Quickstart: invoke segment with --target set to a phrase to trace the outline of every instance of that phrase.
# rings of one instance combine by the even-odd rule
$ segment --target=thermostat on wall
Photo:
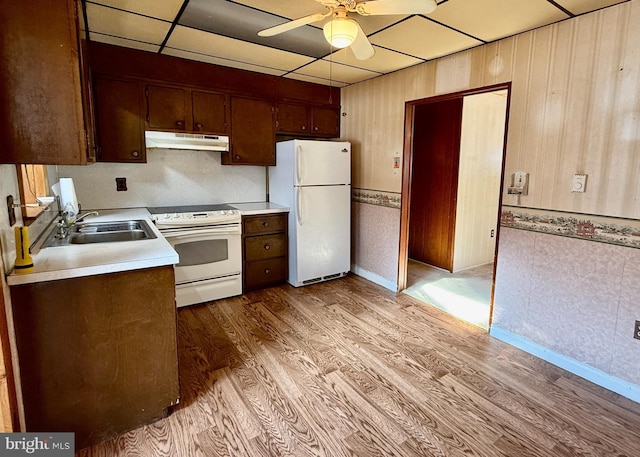
[[[586,174],[574,174],[573,176],[572,187],[572,192],[575,193],[583,193],[585,192],[587,176]]]

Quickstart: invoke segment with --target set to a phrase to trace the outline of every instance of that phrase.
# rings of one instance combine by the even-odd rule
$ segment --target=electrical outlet
[[[640,321],[636,320],[635,322],[634,331],[634,338],[640,340]]]
[[[119,191],[127,191],[127,189],[126,178],[124,177],[120,178],[115,178],[116,182],[116,190]]]

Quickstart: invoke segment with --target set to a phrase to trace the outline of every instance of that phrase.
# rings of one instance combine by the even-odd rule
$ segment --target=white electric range
[[[229,205],[198,205],[193,206],[149,207],[152,219],[160,231],[179,255],[179,263],[175,265],[176,287],[176,302],[178,307],[201,303],[242,294],[241,213]]]

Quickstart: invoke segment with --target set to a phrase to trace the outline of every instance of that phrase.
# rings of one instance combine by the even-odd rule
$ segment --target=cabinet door
[[[314,107],[312,110],[312,116],[313,134],[331,137],[339,137],[339,108],[324,108]]]
[[[279,103],[277,107],[277,133],[305,134],[310,132],[309,109],[303,105],[287,104]]]
[[[82,101],[78,41],[77,10],[75,0],[52,1],[48,0],[34,0],[26,2],[3,1],[0,16],[0,28],[3,38],[0,47],[0,133],[2,140],[0,163],[83,164],[87,162],[87,148]]]
[[[227,134],[227,96],[223,94],[197,91],[192,91],[191,93],[193,120],[193,131],[197,132],[219,134]]]
[[[188,131],[186,96],[185,90],[181,88],[169,87],[153,85],[147,85],[146,89],[147,107],[147,126],[151,129],[175,131]]]
[[[98,160],[104,162],[146,162],[146,151],[145,147],[141,105],[142,98],[141,89],[141,83],[135,81],[121,80],[101,77],[97,77],[95,81],[97,121],[99,152]]]
[[[268,101],[238,97],[231,97],[231,151],[222,154],[222,164],[259,165],[275,165],[275,124],[272,104]]]

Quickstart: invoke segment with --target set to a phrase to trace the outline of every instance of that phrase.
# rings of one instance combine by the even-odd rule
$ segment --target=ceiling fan
[[[317,13],[277,25],[260,31],[258,35],[264,37],[274,36],[314,22],[320,21],[332,15],[332,20],[326,23],[323,28],[325,38],[334,48],[343,48],[349,46],[358,60],[366,60],[372,57],[375,52],[365,33],[355,20],[347,17],[347,13],[354,12],[364,16],[374,15],[427,14],[435,10],[437,5],[436,0],[376,0],[372,1],[350,0],[314,0],[323,5],[329,10],[325,13]]]

